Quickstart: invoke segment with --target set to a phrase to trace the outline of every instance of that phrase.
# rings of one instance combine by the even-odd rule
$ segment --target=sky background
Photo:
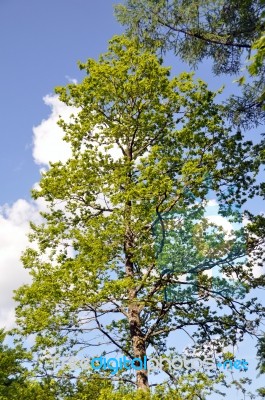
[[[41,200],[35,202],[30,199],[30,189],[40,180],[40,170],[48,165],[48,161],[65,160],[69,152],[67,145],[61,141],[62,133],[56,124],[59,114],[67,118],[69,111],[60,104],[54,93],[54,87],[66,84],[73,79],[81,80],[83,74],[78,70],[77,61],[84,61],[88,58],[98,58],[99,54],[107,50],[108,41],[113,35],[123,33],[123,28],[116,22],[113,12],[113,0],[0,0],[0,47],[1,51],[0,80],[0,108],[1,112],[0,127],[1,142],[0,151],[0,254],[0,326],[10,328],[14,321],[14,305],[12,301],[12,290],[29,280],[27,272],[23,270],[19,259],[22,251],[28,244],[27,236],[29,220],[40,221],[39,212],[44,206]],[[239,93],[233,77],[222,76],[217,78],[212,75],[210,62],[206,60],[195,73],[208,83],[211,90],[216,90],[224,83],[226,87],[219,101],[232,93]],[[249,360],[255,357],[255,342],[248,338],[241,350],[241,356]],[[173,73],[189,70],[187,66],[171,55],[167,55],[166,64],[173,65]],[[261,201],[256,201],[255,210],[260,212],[265,210]],[[262,129],[251,131],[252,138],[256,141]],[[256,373],[253,364],[250,369],[251,376],[255,378]]]

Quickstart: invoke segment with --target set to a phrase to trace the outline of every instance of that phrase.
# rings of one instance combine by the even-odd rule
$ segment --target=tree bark
[[[135,358],[140,358],[142,362],[143,369],[139,370],[136,370],[136,383],[138,389],[142,389],[146,391],[149,389],[148,376],[148,371],[144,367],[144,356],[146,356],[146,349],[144,335],[141,328],[140,307],[137,300],[137,296],[135,288],[133,286],[129,291],[129,295],[128,316],[133,352]],[[134,275],[134,266],[132,260],[131,262],[132,256],[133,240],[132,233],[130,229],[130,224],[131,200],[126,203],[127,209],[126,217],[128,218],[126,231],[125,236],[124,248],[125,256],[125,268],[126,276],[131,278],[133,283]],[[138,361],[135,365],[140,365]]]
[[[138,389],[149,390],[148,375],[148,371],[144,367],[144,356],[146,356],[146,352],[145,343],[143,335],[141,331],[141,324],[140,317],[139,306],[132,303],[129,307],[129,322],[134,356],[141,359],[142,363],[143,369],[136,371],[136,383]],[[136,364],[140,365],[139,363]]]

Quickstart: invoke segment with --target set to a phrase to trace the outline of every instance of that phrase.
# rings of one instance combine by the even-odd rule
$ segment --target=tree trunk
[[[136,370],[136,383],[138,389],[142,389],[147,391],[149,389],[148,376],[148,371],[144,367],[144,356],[146,356],[146,350],[144,337],[143,333],[141,329],[141,323],[140,314],[141,308],[137,301],[137,296],[135,288],[133,286],[129,291],[129,296],[128,315],[130,331],[134,357],[142,360],[143,369],[139,370]],[[126,231],[124,244],[125,260],[125,267],[126,275],[133,280],[134,276],[133,262],[131,261],[132,255],[133,241],[132,234],[128,223]],[[131,203],[129,200],[127,204],[129,211],[130,216],[130,212]],[[135,365],[139,366],[140,364],[138,361]]]
[[[146,356],[146,349],[144,335],[141,329],[141,323],[140,314],[141,308],[137,301],[137,296],[135,288],[133,286],[129,291],[129,296],[128,315],[131,339],[134,357],[142,360],[143,369],[139,370],[136,370],[136,379],[137,389],[142,389],[146,391],[149,389],[148,377],[148,373],[147,369],[144,369],[144,356]],[[125,262],[125,268],[126,276],[131,278],[132,282],[134,281],[134,266],[132,261],[134,241],[133,233],[131,229],[131,214],[132,204],[131,200],[127,200],[125,209],[126,227],[124,244]],[[126,150],[127,156],[130,161],[132,160],[132,147],[128,146]],[[132,170],[128,174],[129,183],[132,183]],[[136,365],[141,365],[138,361]]]
[[[132,342],[134,357],[142,360],[143,369],[136,371],[136,381],[138,389],[149,390],[148,375],[148,371],[144,367],[144,356],[146,356],[146,351],[144,338],[141,329],[141,324],[140,317],[139,306],[132,303],[129,307],[129,320],[130,330]],[[141,363],[137,363],[139,365]],[[136,361],[135,364],[136,365]]]

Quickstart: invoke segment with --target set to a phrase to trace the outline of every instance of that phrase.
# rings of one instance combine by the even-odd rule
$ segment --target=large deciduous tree
[[[193,67],[207,58],[213,60],[213,71],[216,75],[227,74],[238,74],[249,58],[253,49],[255,54],[256,41],[264,35],[265,27],[265,0],[187,0],[127,0],[124,4],[116,6],[116,14],[120,22],[126,26],[129,34],[136,35],[148,45],[152,45],[153,41],[158,41],[162,50],[173,50],[176,55]],[[255,81],[244,85],[243,90],[243,96],[232,96],[229,101],[227,109],[235,124],[243,124],[246,128],[264,122],[263,99],[265,71],[263,63],[260,67]]]
[[[22,286],[16,293],[18,331],[23,335],[35,335],[35,351],[39,354],[45,350],[83,354],[85,349],[110,352],[117,351],[130,358],[138,357],[142,359],[152,351],[162,355],[168,348],[168,337],[172,333],[176,341],[180,332],[186,332],[199,346],[218,340],[219,347],[214,350],[222,353],[222,346],[237,342],[247,333],[255,333],[263,310],[248,294],[251,288],[263,283],[254,278],[250,261],[246,259],[247,249],[242,246],[242,235],[235,233],[233,239],[227,238],[222,230],[209,224],[204,216],[208,188],[204,181],[208,173],[211,177],[211,186],[222,206],[222,215],[230,216],[228,209],[232,202],[242,205],[247,198],[256,194],[255,176],[259,168],[259,149],[243,139],[239,133],[234,134],[225,124],[219,107],[214,102],[215,93],[209,91],[203,81],[193,79],[192,73],[183,73],[176,77],[170,77],[170,68],[163,66],[154,51],[149,50],[137,40],[122,36],[111,39],[108,52],[97,60],[91,59],[79,66],[86,74],[82,82],[55,89],[62,102],[78,110],[69,123],[59,122],[72,149],[72,157],[66,162],[51,163],[49,170],[43,174],[38,189],[33,190],[33,198],[45,198],[49,209],[41,214],[45,221],[39,226],[32,224],[31,240],[36,244],[25,251],[22,260],[32,277],[32,284]],[[163,252],[164,263],[171,251],[174,266],[169,273],[162,275],[157,252],[157,242],[163,237],[165,218],[170,212],[171,218],[166,224],[170,232],[174,231],[175,248],[166,240]],[[136,371],[136,387],[146,390],[149,386],[148,371],[142,369]],[[227,281],[200,274],[218,265]],[[184,292],[169,301],[164,297],[164,290],[173,285]],[[166,367],[172,386],[178,382],[178,376],[173,376]],[[118,379],[129,379],[127,370],[116,375]],[[229,283],[233,275],[242,287]]]

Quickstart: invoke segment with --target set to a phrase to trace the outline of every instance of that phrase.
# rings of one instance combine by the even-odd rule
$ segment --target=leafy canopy
[[[153,46],[154,42],[159,44],[159,48],[163,51],[173,50],[175,55],[194,68],[201,62],[210,59],[213,63],[213,71],[216,75],[227,74],[238,74],[249,58],[252,50],[259,64],[255,80],[244,85],[242,96],[231,96],[227,105],[227,113],[236,125],[240,124],[247,128],[264,122],[264,113],[262,107],[265,99],[261,96],[264,91],[265,72],[264,67],[264,62],[260,63],[255,55],[255,49],[264,35],[265,27],[265,0],[135,0],[126,0],[124,3],[116,6],[116,15],[119,22],[126,26],[128,34],[139,37],[147,46]]]
[[[49,210],[41,213],[45,221],[40,225],[31,224],[31,239],[35,245],[25,251],[22,260],[32,277],[32,283],[21,287],[16,293],[18,331],[23,335],[35,334],[35,344],[33,348],[39,359],[39,372],[46,352],[62,354],[84,354],[84,350],[118,352],[131,358],[162,354],[168,350],[167,337],[183,332],[194,339],[195,347],[219,341],[214,350],[221,355],[223,346],[241,340],[245,333],[254,333],[263,311],[253,298],[244,301],[245,293],[258,284],[251,273],[251,264],[246,261],[246,251],[231,252],[231,243],[219,229],[216,239],[209,232],[210,225],[203,216],[208,188],[205,182],[205,174],[211,173],[212,187],[224,208],[233,202],[242,205],[248,196],[254,196],[258,188],[254,184],[260,161],[256,154],[258,149],[249,141],[245,143],[240,133],[233,134],[223,121],[223,115],[214,101],[215,93],[209,91],[203,81],[193,79],[193,73],[183,73],[176,77],[170,77],[170,68],[164,66],[153,50],[148,49],[136,39],[116,35],[110,42],[109,51],[97,60],[91,59],[79,66],[87,74],[81,83],[55,89],[62,102],[78,110],[69,123],[59,122],[72,149],[72,157],[66,162],[51,163],[49,170],[43,174],[39,187],[32,192],[33,198],[44,198]],[[160,216],[170,212],[178,214],[183,209],[196,211],[196,219],[189,218],[186,225],[188,246],[175,235],[176,252],[189,257],[189,264],[179,264],[173,274],[163,275],[158,264],[153,229]],[[219,264],[222,272],[229,279],[234,273],[246,290],[244,294],[234,286],[225,292],[220,287],[220,280],[215,281],[205,275],[198,280],[196,274],[190,276],[188,294],[168,302],[164,297],[164,289],[173,284],[177,287],[188,288],[183,276],[191,267],[201,273]],[[147,370],[136,371],[136,381],[131,373],[123,371],[117,376],[118,380],[127,379],[146,391],[149,387]],[[183,385],[185,393],[190,386],[191,375],[182,377],[183,371],[175,376],[165,367],[171,386]],[[172,217],[173,231],[177,232],[181,220]],[[194,380],[202,380],[202,373],[195,373]],[[102,371],[102,378],[111,379],[109,373]],[[215,255],[211,250],[213,245],[217,250]],[[189,196],[188,187],[195,196]],[[248,318],[253,313],[257,318]]]

